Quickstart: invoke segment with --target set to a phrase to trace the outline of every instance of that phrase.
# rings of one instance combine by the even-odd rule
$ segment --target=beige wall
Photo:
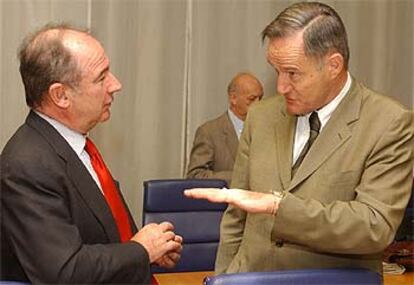
[[[175,178],[183,174],[196,127],[204,121],[222,113],[227,107],[225,90],[229,80],[237,71],[248,70],[256,74],[265,83],[265,95],[275,94],[275,74],[265,60],[263,47],[260,41],[260,32],[285,6],[295,1],[260,0],[52,0],[0,0],[0,91],[0,150],[27,115],[15,52],[23,36],[34,28],[49,21],[68,21],[76,25],[90,27],[104,45],[111,60],[111,69],[122,81],[124,88],[116,97],[111,120],[95,129],[92,135],[103,154],[115,177],[120,180],[124,192],[138,224],[141,222],[142,182],[148,179]],[[358,78],[374,89],[393,97],[410,108],[414,108],[413,59],[414,31],[414,0],[351,0],[347,1],[323,1],[336,8],[347,26],[351,51],[350,71]]]

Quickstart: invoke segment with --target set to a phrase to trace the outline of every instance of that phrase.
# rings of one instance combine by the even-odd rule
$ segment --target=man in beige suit
[[[226,202],[230,204],[222,219],[220,244],[216,263],[216,273],[223,273],[310,268],[359,267],[382,272],[381,258],[384,248],[391,242],[400,223],[410,195],[414,153],[414,126],[413,113],[388,97],[377,94],[354,79],[347,71],[349,55],[346,32],[342,21],[334,10],[325,4],[306,2],[291,5],[264,29],[263,38],[268,39],[267,60],[276,70],[278,95],[264,100],[250,109],[241,140],[234,170],[232,188],[228,190],[208,189],[187,190],[186,195],[195,198],[205,198],[215,202]]]
[[[252,103],[261,99],[263,95],[263,89],[259,80],[253,75],[249,73],[238,73],[231,81],[228,86],[228,91],[229,109],[219,117],[205,123],[197,129],[190,157],[187,178],[211,178],[224,179],[230,184],[232,172],[237,150],[239,139],[247,113],[249,107]]]

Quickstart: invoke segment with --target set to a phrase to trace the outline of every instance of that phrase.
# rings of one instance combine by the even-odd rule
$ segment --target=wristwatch
[[[272,210],[271,214],[274,216],[275,216],[277,212],[278,206],[281,200],[286,196],[286,192],[284,191],[272,191],[273,197],[274,197],[274,201]]]

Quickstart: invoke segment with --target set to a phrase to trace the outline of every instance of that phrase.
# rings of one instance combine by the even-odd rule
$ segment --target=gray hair
[[[20,47],[18,53],[18,58],[20,62],[20,72],[25,90],[26,102],[29,107],[35,108],[41,105],[44,95],[47,91],[50,85],[57,82],[63,83],[73,87],[77,86],[80,80],[81,74],[76,61],[69,50],[64,46],[63,41],[64,33],[69,30],[85,33],[88,32],[70,26],[66,24],[48,24],[26,37]]]
[[[279,14],[262,32],[262,40],[276,38],[281,38],[289,36],[299,31],[304,30],[303,36],[304,48],[305,55],[320,59],[332,50],[339,52],[343,56],[345,68],[348,69],[349,59],[349,50],[346,29],[341,19],[334,9],[325,4],[317,2],[300,2],[292,5]]]

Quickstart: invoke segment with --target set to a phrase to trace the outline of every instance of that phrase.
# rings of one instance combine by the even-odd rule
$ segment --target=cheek
[[[244,110],[247,110],[250,105],[251,105],[252,101],[248,100],[245,100],[244,102],[243,100],[242,107]]]
[[[96,101],[103,105],[107,104],[111,99],[106,90],[104,87],[105,86],[101,86],[95,90],[94,93],[96,97]]]
[[[315,92],[317,94],[319,91],[319,84],[318,79],[313,75],[311,75],[306,78],[300,81],[296,84],[295,84],[294,88],[297,92],[300,95],[298,99],[305,102],[312,101],[315,96]]]

